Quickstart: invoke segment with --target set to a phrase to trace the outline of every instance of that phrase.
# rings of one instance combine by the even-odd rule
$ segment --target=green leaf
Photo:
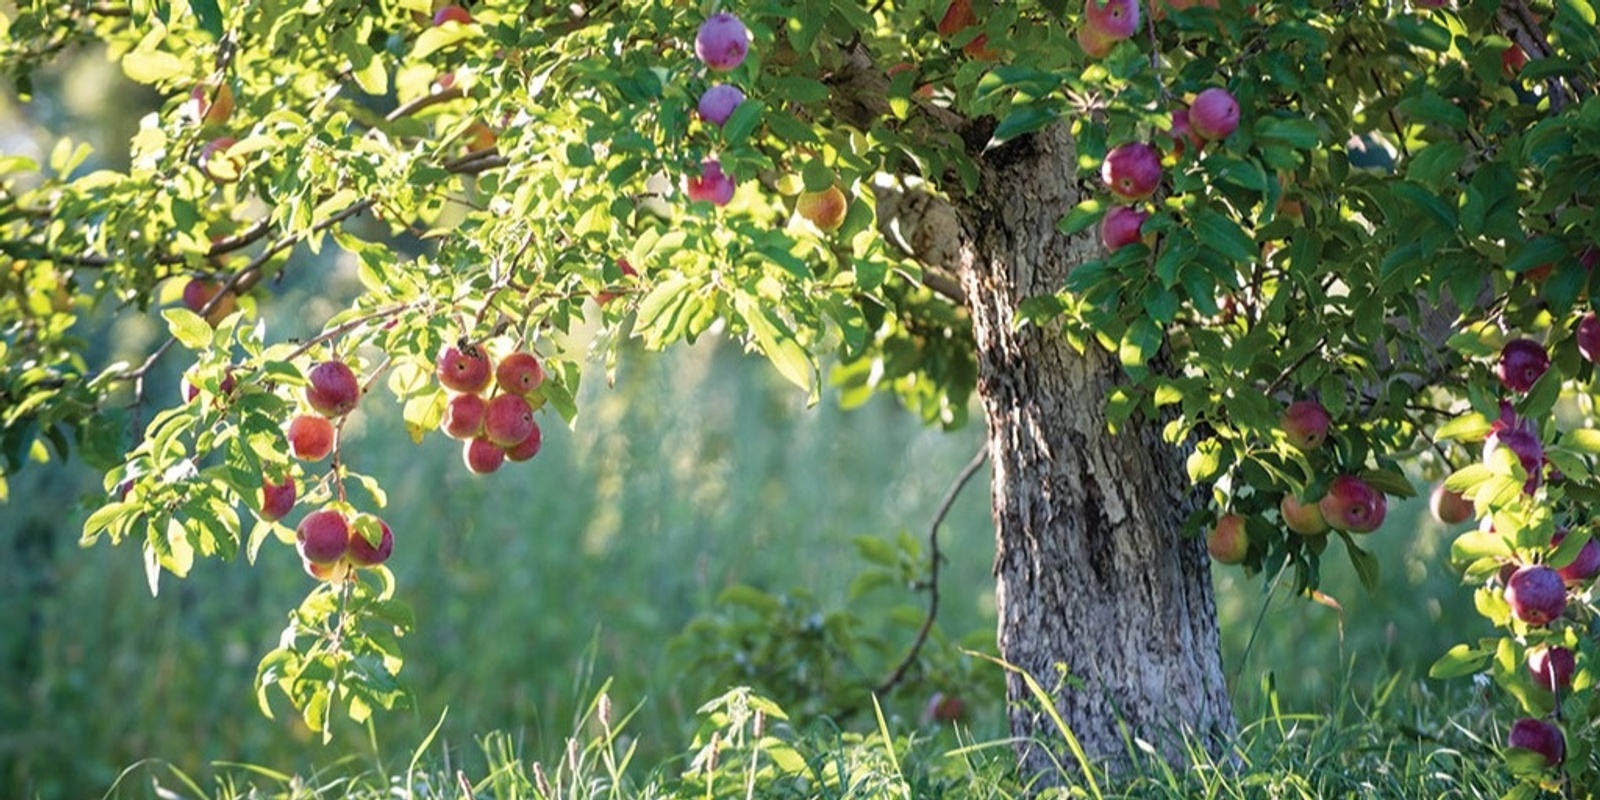
[[[1436,195],[1421,185],[1408,181],[1400,181],[1392,184],[1392,190],[1397,197],[1409,205],[1419,207],[1428,213],[1443,228],[1454,229],[1456,224],[1454,211]]]
[[[1376,590],[1379,579],[1379,565],[1377,559],[1370,553],[1357,546],[1349,535],[1341,532],[1340,536],[1344,541],[1349,559],[1363,586],[1370,592]]]
[[[1565,434],[1560,441],[1560,447],[1583,454],[1600,456],[1600,430],[1588,428],[1580,428]]]
[[[1539,236],[1528,241],[1524,246],[1517,250],[1516,254],[1506,266],[1509,271],[1520,274],[1543,265],[1557,263],[1569,257],[1568,249],[1560,239],[1550,236]]]
[[[1259,250],[1251,236],[1234,221],[1210,209],[1202,208],[1191,215],[1190,226],[1198,240],[1235,262],[1251,262],[1259,256]]]
[[[205,320],[187,308],[177,307],[162,310],[162,315],[168,322],[170,332],[183,346],[191,350],[198,351],[209,347],[213,338],[213,330]]]
[[[224,33],[223,22],[223,14],[219,6],[218,0],[189,0],[189,5],[196,15],[200,28],[214,40],[220,39]]]
[[[122,61],[122,68],[129,78],[138,83],[150,85],[171,80],[188,72],[183,62],[171,53],[156,51],[137,50],[127,54]]]
[[[1080,202],[1061,219],[1057,224],[1058,231],[1067,236],[1073,236],[1093,225],[1103,217],[1107,210],[1105,203],[1096,197]]]
[[[815,400],[818,393],[817,370],[809,353],[802,347],[782,320],[766,308],[753,308],[754,302],[745,295],[740,295],[737,304],[759,347],[783,376],[798,387],[807,391],[809,399]]]
[[[1363,471],[1360,476],[1365,482],[1389,495],[1402,498],[1410,498],[1416,496],[1415,488],[1407,478],[1399,472],[1390,470],[1373,469]]]
[[[1449,679],[1475,673],[1481,669],[1489,657],[1488,653],[1474,649],[1464,644],[1457,644],[1432,664],[1429,669],[1429,677],[1437,679]]]
[[[1047,105],[1026,105],[1017,108],[1008,114],[994,130],[988,147],[992,148],[1009,140],[1041,129],[1058,118],[1057,110]]]
[[[1470,412],[1450,420],[1435,430],[1434,439],[1442,441],[1475,442],[1483,440],[1491,431],[1491,423],[1483,414]]]

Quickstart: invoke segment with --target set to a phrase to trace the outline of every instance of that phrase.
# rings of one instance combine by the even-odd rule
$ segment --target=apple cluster
[[[542,444],[542,433],[533,415],[534,409],[528,398],[543,384],[544,370],[536,357],[525,351],[513,352],[495,366],[483,348],[446,346],[436,359],[435,373],[440,384],[451,393],[440,428],[446,435],[465,442],[463,456],[467,468],[478,475],[496,472],[505,461],[522,462],[537,456]]]
[[[1110,208],[1101,220],[1100,237],[1108,252],[1113,252],[1144,239],[1141,229],[1149,214],[1142,204],[1154,195],[1163,182],[1164,170],[1160,149],[1146,142],[1136,141],[1119,144],[1110,150],[1101,164],[1100,177],[1107,191],[1122,204]],[[1199,92],[1188,107],[1174,110],[1169,135],[1173,152],[1180,157],[1191,147],[1198,151],[1208,142],[1223,140],[1237,129],[1240,118],[1239,106],[1231,93],[1221,87],[1212,87]],[[1135,16],[1138,4],[1130,4]]]
[[[296,548],[306,572],[319,580],[337,582],[345,580],[353,569],[381,565],[391,556],[394,545],[393,532],[385,522],[371,514],[351,514],[343,504],[335,503],[306,515],[296,528]]]

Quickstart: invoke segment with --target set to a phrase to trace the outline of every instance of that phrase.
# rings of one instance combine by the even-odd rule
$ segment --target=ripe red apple
[[[1529,60],[1527,54],[1520,45],[1514,43],[1501,53],[1501,58],[1503,73],[1508,78],[1515,78]]]
[[[712,124],[722,126],[736,109],[745,99],[745,95],[738,87],[728,84],[717,84],[706,90],[698,101],[697,111],[701,118]]]
[[[181,392],[185,403],[192,402],[201,395],[201,390],[190,377],[189,373],[185,373],[180,382]],[[231,396],[236,386],[236,379],[231,369],[224,373],[223,377],[219,383],[218,388],[221,395],[226,397]]]
[[[796,212],[826,233],[837,230],[844,222],[848,208],[848,201],[844,193],[836,186],[831,186],[821,191],[802,191],[796,200]]]
[[[1191,105],[1189,111],[1189,123],[1194,133],[1205,139],[1214,141],[1224,139],[1236,130],[1240,121],[1240,109],[1234,97],[1225,89],[1214,87],[1202,91]]]
[[[487,439],[499,447],[512,447],[523,441],[528,435],[535,423],[531,406],[523,397],[513,394],[500,394],[488,402],[484,419],[484,434]]]
[[[1508,342],[1503,348],[1497,367],[1497,374],[1500,380],[1508,389],[1518,392],[1527,392],[1547,370],[1550,364],[1548,352],[1543,345],[1530,339],[1520,338]]]
[[[690,201],[707,201],[719,206],[725,205],[730,202],[735,192],[735,184],[731,177],[727,176],[723,171],[718,160],[710,159],[703,162],[701,175],[696,177],[685,176],[685,192]]]
[[[950,38],[978,22],[971,0],[952,0],[936,26],[937,31],[942,37]]]
[[[721,12],[710,16],[699,28],[695,42],[696,55],[712,70],[725,71],[734,69],[746,58],[749,45],[749,32],[740,19],[731,13]]]
[[[292,475],[285,477],[281,484],[275,484],[268,478],[263,478],[263,485],[261,491],[261,518],[271,521],[279,520],[288,514],[294,506],[297,494],[297,485]]]
[[[1285,525],[1293,532],[1307,536],[1324,535],[1330,528],[1317,502],[1302,502],[1293,493],[1285,495],[1280,503],[1280,513]]]
[[[1575,655],[1570,649],[1559,646],[1550,646],[1530,652],[1527,659],[1528,670],[1535,683],[1542,688],[1553,691],[1569,689],[1576,668]]]
[[[1104,33],[1086,23],[1079,27],[1076,34],[1077,41],[1086,54],[1093,58],[1103,58],[1110,53],[1119,40],[1110,38]]]
[[[232,137],[224,136],[209,141],[202,148],[198,156],[197,162],[204,174],[219,185],[238,181],[242,164],[240,160],[229,156],[228,151],[238,142]]]
[[[329,420],[323,417],[310,415],[298,415],[291,419],[287,427],[287,437],[293,456],[305,461],[315,462],[327,457],[332,452],[336,434],[334,426]]]
[[[1189,120],[1190,112],[1188,108],[1178,107],[1171,114],[1171,126],[1166,134],[1172,141],[1172,150],[1176,158],[1182,158],[1188,146],[1193,146],[1197,152],[1203,147],[1205,140],[1199,137],[1193,130]]]
[[[538,389],[544,380],[545,374],[540,362],[530,353],[520,351],[511,354],[502,360],[495,370],[496,382],[502,391],[518,395],[525,396]]]
[[[523,440],[512,446],[504,449],[508,460],[515,462],[527,461],[537,455],[542,446],[542,432],[536,421]]]
[[[1507,579],[1505,596],[1514,616],[1525,623],[1534,626],[1543,626],[1560,617],[1564,612],[1567,602],[1565,582],[1555,570],[1543,564],[1529,564],[1519,568]]]
[[[1483,461],[1487,463],[1492,461],[1494,453],[1502,447],[1509,448],[1515,455],[1528,476],[1527,490],[1531,493],[1533,489],[1537,488],[1544,459],[1542,445],[1537,435],[1521,427],[1512,427],[1493,432],[1486,438],[1483,453]]]
[[[1227,514],[1219,519],[1207,538],[1207,548],[1212,557],[1221,564],[1238,564],[1244,562],[1249,549],[1249,541],[1245,528],[1245,518],[1237,514]]]
[[[487,387],[492,376],[492,369],[486,354],[478,348],[469,348],[465,351],[453,346],[446,346],[440,353],[436,360],[436,375],[441,385],[450,390],[463,393],[475,393],[480,392]]]
[[[505,460],[506,454],[504,450],[486,438],[480,436],[465,443],[463,454],[464,462],[470,471],[477,474],[489,474],[498,470]]]
[[[1446,525],[1458,525],[1475,517],[1475,505],[1460,493],[1448,490],[1442,482],[1435,487],[1430,497],[1430,510],[1435,519]]]
[[[1140,22],[1139,3],[1135,0],[1086,0],[1083,24],[1115,42],[1131,37],[1138,31]]]
[[[188,116],[203,125],[221,125],[227,122],[235,109],[235,99],[229,82],[224,81],[214,85],[204,84],[196,86],[192,91],[186,109]]]
[[[394,543],[393,533],[389,526],[379,518],[372,517],[380,527],[381,532],[379,545],[374,546],[358,531],[352,529],[349,535],[349,560],[352,565],[358,567],[371,567],[383,564],[392,554]]]
[[[182,300],[185,307],[198,314],[203,310],[222,289],[222,282],[201,278],[192,278],[184,286]],[[235,296],[230,292],[223,296],[205,316],[206,321],[213,326],[218,324],[236,309]]]
[[[1290,444],[1303,451],[1310,451],[1320,446],[1326,438],[1331,422],[1331,417],[1318,401],[1308,399],[1295,402],[1289,405],[1280,417],[1280,426]]]
[[[1555,570],[1567,585],[1574,586],[1588,582],[1600,573],[1600,542],[1591,536],[1580,549],[1578,555],[1568,564]],[[1552,547],[1559,546],[1565,538],[1568,532],[1563,528],[1557,530],[1552,538]]]
[[[1145,199],[1152,195],[1162,180],[1162,170],[1159,151],[1144,142],[1129,142],[1117,146],[1108,153],[1101,167],[1102,180],[1113,195],[1125,202],[1133,202]]]
[[[1582,317],[1576,329],[1575,338],[1579,352],[1589,363],[1600,363],[1600,316],[1591,310]]]
[[[1119,206],[1110,209],[1102,219],[1100,226],[1100,234],[1102,241],[1108,252],[1114,252],[1125,246],[1139,242],[1141,238],[1141,228],[1149,213],[1130,206]]]
[[[360,398],[361,392],[360,384],[350,367],[341,361],[330,360],[320,363],[311,370],[308,376],[308,385],[305,390],[305,397],[309,405],[319,413],[330,418],[336,418],[353,410]]]
[[[1326,494],[1319,502],[1319,509],[1327,523],[1333,528],[1355,533],[1369,533],[1380,527],[1386,515],[1387,505],[1385,495],[1357,477],[1348,475],[1342,475],[1333,479]]]
[[[450,398],[447,404],[445,415],[441,423],[441,430],[453,438],[464,440],[471,439],[481,434],[487,407],[486,401],[479,394],[459,394]]]
[[[1565,756],[1565,740],[1560,728],[1550,722],[1529,718],[1524,718],[1516,721],[1509,730],[1508,747],[1528,750],[1540,754],[1544,759],[1547,767],[1553,767],[1561,763]]]
[[[350,530],[348,522],[342,513],[335,509],[325,508],[307,514],[301,521],[296,530],[297,549],[302,558],[319,565],[326,565],[339,560],[345,555],[349,548]]]
[[[470,24],[472,20],[470,12],[461,6],[452,4],[443,6],[435,13],[432,21],[434,26],[441,26],[449,22],[454,22],[464,25]]]

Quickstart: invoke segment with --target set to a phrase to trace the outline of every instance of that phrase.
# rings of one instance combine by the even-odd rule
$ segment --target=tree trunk
[[[1063,237],[1054,224],[1081,199],[1069,132],[1059,125],[990,151],[981,158],[981,189],[958,209],[972,245],[962,254],[960,278],[972,315],[980,366],[979,391],[987,416],[993,511],[997,528],[998,640],[1002,659],[1033,676],[1054,698],[1057,711],[1091,758],[1113,769],[1125,766],[1129,755],[1121,725],[1133,736],[1152,744],[1171,762],[1184,761],[1183,736],[1199,736],[1214,749],[1236,726],[1225,686],[1209,563],[1203,540],[1180,537],[1180,526],[1196,500],[1183,468],[1183,451],[1162,441],[1159,420],[1135,418],[1112,436],[1102,410],[1121,368],[1100,348],[1080,356],[1054,327],[1014,326],[1022,300],[1058,291],[1071,267],[1094,257],[1100,245],[1092,237]],[[1061,782],[1076,765],[1054,724],[1017,674],[1008,676],[1009,711],[1023,775],[1043,786]]]

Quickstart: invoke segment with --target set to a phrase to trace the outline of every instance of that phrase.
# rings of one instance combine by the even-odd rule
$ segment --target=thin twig
[[[947,490],[929,527],[930,561],[928,588],[930,597],[928,609],[918,633],[907,654],[891,674],[874,689],[877,694],[885,694],[896,686],[904,677],[925,644],[937,615],[940,600],[939,585],[940,564],[942,557],[939,547],[938,534],[939,529],[961,491],[987,459],[988,452],[986,443],[977,452],[959,474]]]

